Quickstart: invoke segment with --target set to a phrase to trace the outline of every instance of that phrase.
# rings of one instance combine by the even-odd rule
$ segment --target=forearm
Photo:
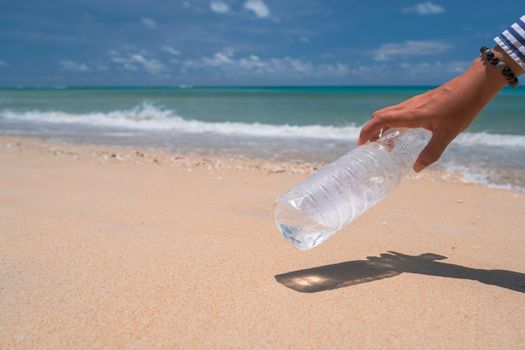
[[[509,83],[501,72],[496,67],[480,57],[478,57],[473,62],[469,68],[463,73],[457,77],[446,83],[441,87],[445,90],[449,90],[452,94],[461,94],[462,98],[469,101],[474,109],[480,110],[502,89]],[[493,49],[495,56],[509,66],[516,75],[523,74],[521,67],[500,48],[497,47]]]
[[[498,92],[506,86],[508,82],[502,74],[496,68],[488,62],[478,57],[474,61],[470,67],[462,75],[462,79],[464,79],[466,85],[473,89],[478,98],[482,99],[483,101],[487,101],[494,97]]]

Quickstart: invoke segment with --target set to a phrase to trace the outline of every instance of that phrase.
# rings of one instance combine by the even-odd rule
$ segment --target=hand
[[[468,127],[483,108],[498,91],[505,86],[506,81],[496,68],[478,58],[466,72],[437,88],[409,99],[399,104],[376,111],[369,122],[363,126],[358,142],[359,145],[376,140],[382,130],[394,127],[424,128],[432,132],[432,137],[428,144],[419,155],[414,165],[414,169],[417,173],[438,160],[448,145],[463,131]],[[511,58],[503,58],[506,63]]]

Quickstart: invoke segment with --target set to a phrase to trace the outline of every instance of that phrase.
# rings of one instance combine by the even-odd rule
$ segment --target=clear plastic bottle
[[[409,172],[419,153],[427,143],[431,135],[429,131],[422,129],[388,129],[379,140],[360,146],[333,162],[295,186],[277,199],[274,212],[276,224],[284,237],[300,250],[309,250],[324,241],[348,224],[391,192],[399,183],[402,177]]]

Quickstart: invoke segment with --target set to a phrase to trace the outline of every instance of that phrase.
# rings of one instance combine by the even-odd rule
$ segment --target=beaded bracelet
[[[480,49],[481,58],[489,62],[497,68],[501,72],[508,82],[508,85],[512,88],[516,88],[519,84],[519,80],[512,71],[505,63],[495,56],[493,50],[483,45]]]

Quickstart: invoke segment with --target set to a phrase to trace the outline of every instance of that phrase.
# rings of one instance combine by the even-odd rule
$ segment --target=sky
[[[482,45],[492,46],[494,37],[525,13],[525,2],[516,0],[487,1],[483,0],[387,1],[315,0],[58,0],[0,0],[0,86],[98,86],[261,85],[418,85],[439,84],[462,72],[477,55]]]

